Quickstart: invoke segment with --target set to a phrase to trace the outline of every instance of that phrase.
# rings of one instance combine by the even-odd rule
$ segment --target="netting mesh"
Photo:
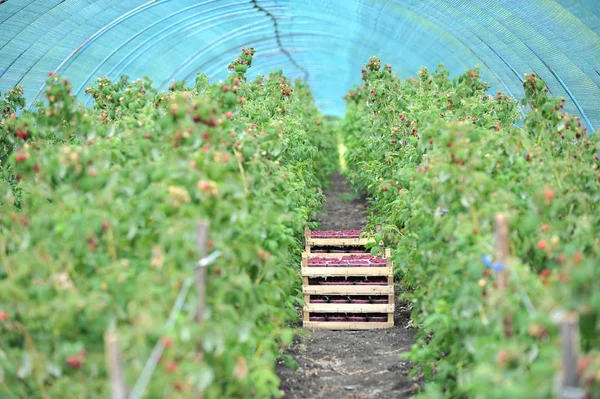
[[[360,67],[372,55],[379,56],[403,77],[414,75],[420,66],[435,68],[440,61],[455,75],[479,63],[493,91],[501,90],[518,97],[522,96],[521,80],[525,72],[536,71],[549,85],[552,95],[567,97],[567,111],[580,115],[591,128],[600,126],[600,0],[391,0],[204,0],[65,0],[8,0],[0,4],[0,92],[19,84],[25,86],[27,99],[32,102],[39,95],[48,71],[57,71],[73,81],[76,93],[82,96],[86,86],[100,75],[115,78],[124,73],[132,77],[149,76],[163,90],[175,79],[193,81],[197,72],[202,71],[215,80],[227,75],[226,66],[244,45],[259,49],[253,71],[266,72],[280,67],[289,76],[308,77],[318,103],[325,113],[340,114],[344,112],[343,94],[360,79]]]

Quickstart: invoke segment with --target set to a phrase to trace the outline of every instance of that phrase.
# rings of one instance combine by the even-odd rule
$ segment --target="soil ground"
[[[285,399],[385,399],[406,398],[415,393],[418,386],[415,380],[407,376],[411,368],[410,363],[399,358],[400,354],[409,350],[414,341],[414,331],[410,322],[410,313],[405,304],[396,302],[395,327],[390,329],[363,331],[301,331],[290,348],[285,352],[294,358],[299,366],[295,372],[284,365],[282,360],[277,365],[277,372],[281,379],[281,390]],[[343,230],[363,228],[366,224],[366,201],[364,197],[354,196],[343,175],[337,174],[332,177],[332,183],[326,194],[327,198],[324,211],[318,218],[322,230]]]

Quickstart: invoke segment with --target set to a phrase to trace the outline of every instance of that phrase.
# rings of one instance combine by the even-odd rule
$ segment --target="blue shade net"
[[[360,81],[360,69],[370,56],[377,55],[403,77],[413,76],[422,65],[434,69],[441,61],[454,75],[480,64],[484,79],[492,84],[491,92],[500,90],[521,99],[522,81],[525,72],[536,72],[546,81],[553,95],[567,98],[566,110],[581,117],[591,130],[600,126],[600,0],[266,0],[97,0],[0,0],[0,92],[22,84],[30,104],[39,97],[48,71],[56,71],[73,81],[75,93],[89,104],[83,90],[101,75],[116,80],[122,73],[134,78],[149,76],[160,89],[166,89],[175,79],[192,82],[200,70],[214,80],[223,79],[228,73],[226,67],[243,46],[252,46],[259,50],[250,75],[280,69],[289,76],[308,79],[318,105],[326,114],[341,115],[344,111],[343,96],[352,85]]]

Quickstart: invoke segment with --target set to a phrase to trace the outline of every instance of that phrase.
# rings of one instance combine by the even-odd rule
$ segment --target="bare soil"
[[[311,399],[315,398],[340,399],[389,399],[410,397],[418,388],[418,381],[408,376],[411,366],[409,362],[398,357],[401,353],[409,351],[414,341],[414,331],[410,322],[410,311],[405,304],[396,302],[395,327],[390,329],[362,331],[312,331],[300,330],[291,347],[285,352],[294,358],[299,366],[295,372],[286,366],[282,360],[277,363],[277,372],[281,379],[281,390],[285,399]],[[363,228],[366,223],[366,199],[360,196],[351,199],[352,191],[343,175],[337,174],[332,177],[332,184],[326,193],[327,199],[324,212],[318,217],[322,230],[342,230]]]

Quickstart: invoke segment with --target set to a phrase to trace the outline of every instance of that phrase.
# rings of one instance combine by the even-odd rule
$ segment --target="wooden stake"
[[[497,213],[495,219],[495,239],[496,243],[495,252],[495,263],[500,263],[504,265],[504,267],[498,274],[498,286],[500,290],[506,289],[508,282],[508,270],[507,272],[509,255],[509,228],[507,215],[503,213]]]
[[[207,266],[198,266],[195,270],[195,280],[198,298],[197,312],[195,319],[198,324],[202,324],[204,318],[206,299],[206,286]],[[196,231],[196,242],[200,255],[201,259],[206,257],[207,255],[208,234],[210,225],[210,221],[201,221],[197,224]]]
[[[572,387],[579,387],[579,382],[578,368],[577,366],[580,347],[579,324],[578,315],[573,312],[568,312],[560,324],[562,352],[562,384],[563,388]]]
[[[120,351],[119,339],[118,335],[112,326],[105,334],[104,338],[105,346],[105,355],[106,365],[110,383],[111,399],[126,399],[128,394],[128,390],[124,381],[124,375]]]

